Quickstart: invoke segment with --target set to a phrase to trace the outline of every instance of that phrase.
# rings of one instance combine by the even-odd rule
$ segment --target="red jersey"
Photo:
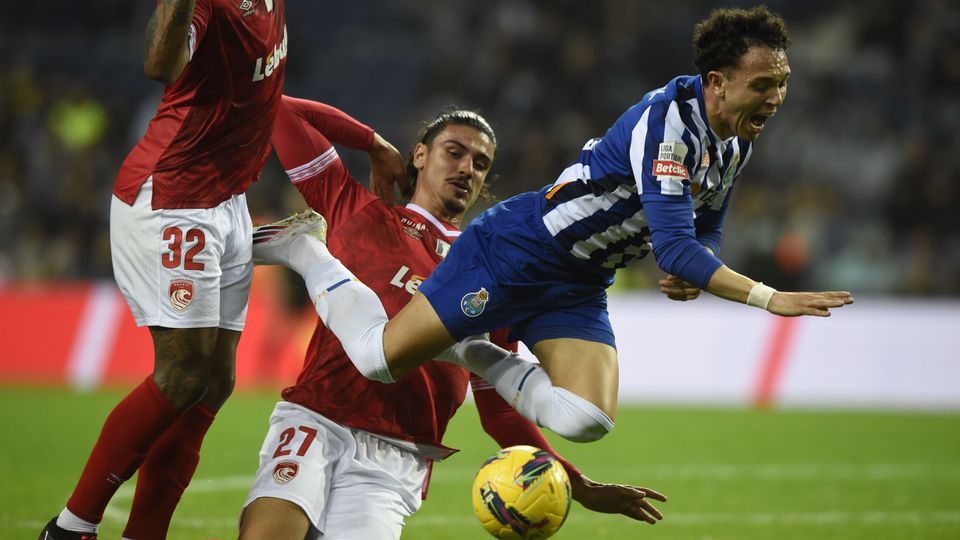
[[[124,160],[116,179],[112,193],[128,204],[132,204],[146,178],[153,176],[153,208],[211,208],[236,194],[243,193],[259,175],[269,154],[269,137],[282,92],[287,41],[283,0],[197,0],[189,36],[191,58],[178,79],[167,86],[156,115],[150,122],[146,133]]]
[[[329,250],[378,295],[389,318],[397,314],[446,254],[451,243],[461,232],[413,204],[402,207],[386,205],[349,175],[327,137],[355,149],[370,149],[374,132],[333,107],[285,96],[274,126],[272,141],[283,166],[310,206],[327,218]],[[391,385],[365,379],[351,363],[338,339],[319,320],[296,384],[283,390],[283,398],[315,411],[340,424],[395,438],[436,447],[441,455],[453,452],[440,444],[450,419],[464,400],[470,373],[454,364],[430,361]],[[553,451],[537,427],[521,416],[480,379],[474,378],[474,392],[484,429],[502,445],[528,444]],[[515,350],[515,344],[506,344],[506,330],[494,334],[494,340]],[[579,474],[574,467],[560,458],[571,474]]]

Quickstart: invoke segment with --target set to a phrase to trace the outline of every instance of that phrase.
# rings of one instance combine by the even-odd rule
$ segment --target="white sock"
[[[92,533],[96,533],[98,530],[99,524],[87,521],[77,516],[66,508],[64,508],[57,518],[56,522],[57,526],[69,531]]]
[[[387,364],[383,348],[383,332],[388,319],[381,302],[374,292],[361,282],[338,260],[332,257],[324,262],[314,262],[303,275],[311,298],[322,321],[340,340],[350,360],[366,378],[381,382],[395,382]]]
[[[300,235],[292,240],[288,248],[289,252],[288,262],[289,267],[303,276],[306,276],[309,271],[314,265],[330,261],[331,260],[336,260],[323,242],[314,236],[306,235]]]
[[[445,355],[444,360],[454,361],[472,371],[490,383],[503,398],[523,416],[540,426],[548,428],[566,439],[577,442],[589,442],[598,440],[614,428],[614,423],[603,411],[590,402],[563,388],[553,385],[547,373],[539,364],[526,361],[517,355],[486,341],[478,339],[467,339],[453,346]]]

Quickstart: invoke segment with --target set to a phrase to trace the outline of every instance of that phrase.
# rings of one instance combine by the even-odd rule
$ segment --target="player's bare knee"
[[[202,398],[203,403],[215,410],[219,410],[231,395],[235,387],[236,380],[233,370],[228,374],[220,374],[216,376],[212,374],[208,378],[206,391]]]
[[[184,410],[204,397],[207,391],[214,360],[217,342],[217,329],[174,329],[151,327],[151,333],[154,339],[155,353],[154,380],[160,390],[178,410]]]
[[[236,346],[239,339],[239,332],[221,330],[218,337],[217,348],[210,362],[211,366],[207,381],[207,390],[203,398],[203,402],[210,407],[218,411],[230,396],[235,388],[236,378],[235,360]]]
[[[205,397],[208,387],[208,373],[200,370],[182,370],[173,369],[169,370],[154,370],[154,381],[163,394],[178,411],[182,412]]]

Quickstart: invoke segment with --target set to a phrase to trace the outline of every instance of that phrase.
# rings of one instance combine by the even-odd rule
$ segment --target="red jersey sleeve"
[[[348,148],[365,151],[369,150],[373,144],[374,130],[333,106],[317,102],[284,96],[284,100],[289,102],[292,107],[296,108],[305,120],[323,134],[331,142],[344,145]]]
[[[581,472],[572,464],[557,453],[537,426],[522,416],[501,397],[486,381],[471,373],[470,381],[481,422],[484,429],[502,448],[517,445],[531,445],[550,452],[563,466],[570,476],[580,476]],[[491,342],[514,352],[518,349],[516,342],[506,342],[506,330],[491,332]]]
[[[373,130],[336,109],[316,102],[284,96],[274,123],[271,141],[291,181],[304,197],[311,208],[324,215],[331,227],[341,223],[367,204],[379,200],[349,174],[330,141],[338,142],[352,148],[367,150],[372,145]]]

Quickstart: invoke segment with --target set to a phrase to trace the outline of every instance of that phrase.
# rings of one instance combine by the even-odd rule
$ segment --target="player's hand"
[[[796,316],[807,315],[825,317],[831,316],[830,309],[839,308],[854,302],[852,294],[846,291],[812,292],[783,292],[777,291],[771,298],[766,311],[783,316]]]
[[[659,280],[659,287],[661,292],[666,295],[669,299],[677,301],[684,301],[696,299],[699,295],[701,291],[698,287],[673,275],[669,274],[663,279]]]
[[[570,477],[572,497],[586,508],[599,513],[622,514],[630,518],[654,524],[664,516],[651,504],[650,499],[666,503],[667,497],[651,489],[621,484],[607,484],[595,482],[582,475],[578,477]]]
[[[369,152],[371,176],[370,181],[371,191],[382,200],[391,205],[395,203],[395,185],[400,187],[401,192],[406,190],[408,182],[406,175],[402,156],[394,146],[375,132],[373,144]]]

